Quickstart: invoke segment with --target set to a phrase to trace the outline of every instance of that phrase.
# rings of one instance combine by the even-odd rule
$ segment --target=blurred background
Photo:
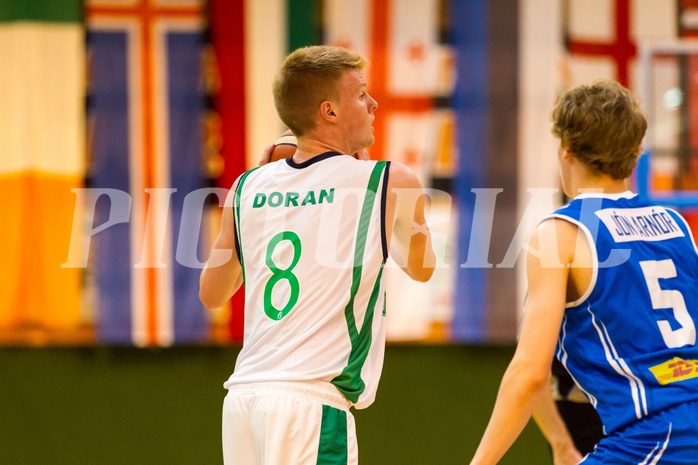
[[[388,347],[384,376],[376,405],[356,415],[363,464],[463,464],[472,454],[489,416],[501,375],[513,351],[525,290],[520,253],[530,227],[565,201],[558,182],[557,143],[549,132],[551,108],[559,89],[601,78],[615,79],[636,92],[647,109],[650,126],[634,189],[683,211],[695,231],[698,171],[698,53],[698,0],[0,0],[0,443],[0,463],[221,464],[219,424],[224,381],[230,373],[242,338],[243,298],[241,291],[225,307],[207,313],[198,300],[198,276],[219,226],[220,203],[236,176],[256,165],[262,150],[285,130],[274,109],[270,85],[285,55],[298,47],[317,44],[341,45],[361,53],[372,63],[366,71],[369,93],[379,102],[371,158],[404,162],[417,171],[432,200],[429,216],[437,251],[437,271],[429,283],[415,284],[388,267]],[[551,463],[543,437],[531,425],[502,463]]]

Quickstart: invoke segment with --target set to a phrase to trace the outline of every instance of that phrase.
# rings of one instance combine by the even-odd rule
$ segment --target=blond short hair
[[[614,81],[604,80],[572,88],[559,94],[552,115],[553,124],[552,133],[561,140],[562,146],[593,171],[609,175],[615,179],[626,179],[632,174],[642,150],[641,144],[647,128],[647,120],[638,102],[629,90]]]
[[[332,46],[311,46],[297,49],[286,58],[273,83],[273,93],[275,106],[280,118],[292,131],[296,136],[300,136],[315,128],[315,120],[316,112],[322,102],[328,100],[337,100],[340,94],[339,81],[344,71],[349,70],[362,70],[368,65],[367,61],[361,56],[344,48]]]

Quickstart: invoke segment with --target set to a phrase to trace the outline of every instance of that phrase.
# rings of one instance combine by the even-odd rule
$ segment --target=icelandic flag
[[[206,104],[202,75],[203,31],[203,6],[201,0],[172,3],[164,0],[141,2],[92,0],[87,3],[89,71],[88,113],[89,117],[90,180],[95,206],[91,256],[97,292],[96,332],[100,343],[145,346],[205,342],[208,338],[209,328],[206,312],[198,298],[198,287],[201,234],[190,234],[200,230],[202,206],[191,200],[203,200],[196,195],[205,185],[203,162],[203,121]]]

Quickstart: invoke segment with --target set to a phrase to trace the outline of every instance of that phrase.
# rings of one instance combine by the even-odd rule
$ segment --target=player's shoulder
[[[534,227],[528,239],[528,255],[534,255],[538,263],[572,264],[575,260],[575,256],[579,261],[581,257],[576,257],[577,249],[577,244],[586,243],[586,238],[585,233],[581,230],[578,224],[569,221],[565,218],[551,215],[543,220]]]
[[[398,162],[387,162],[389,165],[389,184],[390,188],[421,188],[421,184],[417,175],[410,167],[405,164]]]
[[[326,166],[328,171],[334,174],[341,173],[342,177],[348,180],[346,182],[355,182],[358,178],[363,182],[364,178],[368,177],[377,182],[381,179],[387,179],[390,186],[394,173],[393,168],[394,162],[378,160],[370,160],[357,159],[352,156],[346,155],[335,157]],[[397,178],[401,178],[400,173]]]
[[[576,238],[580,233],[578,224],[570,221],[564,217],[555,215],[551,215],[543,219],[533,230],[531,237],[536,239],[538,242],[541,238],[545,238],[556,239],[558,243],[560,239],[565,240],[572,238]],[[544,242],[549,242],[545,239],[543,239]]]

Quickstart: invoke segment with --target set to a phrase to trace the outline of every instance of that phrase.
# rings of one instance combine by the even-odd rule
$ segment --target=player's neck
[[[616,194],[625,192],[629,189],[627,179],[618,180],[608,175],[597,175],[587,173],[576,178],[573,177],[568,195],[575,197],[584,193],[593,193]]]
[[[347,153],[341,144],[333,143],[332,139],[309,137],[298,137],[298,150],[294,156],[294,160],[298,156],[307,160],[323,153],[332,152],[343,154]]]

